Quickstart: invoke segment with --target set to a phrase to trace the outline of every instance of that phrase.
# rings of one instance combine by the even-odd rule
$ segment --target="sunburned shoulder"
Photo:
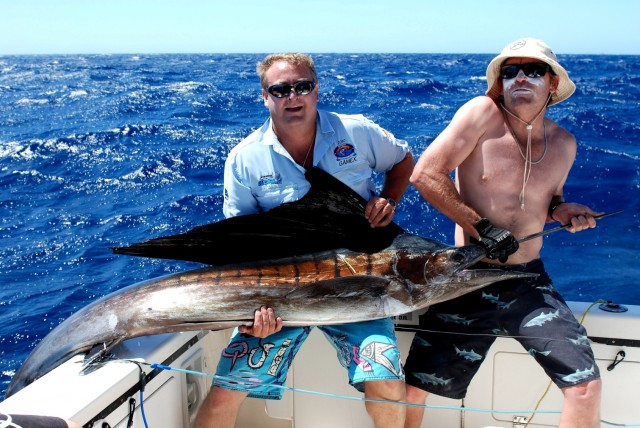
[[[496,121],[497,117],[501,117],[501,113],[499,108],[495,101],[486,96],[477,96],[468,101],[456,112],[457,120],[468,123],[469,121],[477,126],[482,128]]]
[[[571,150],[575,150],[577,143],[575,136],[571,132],[557,124],[557,123],[547,118],[546,117],[545,121],[547,136],[548,140],[560,143],[568,149]]]
[[[497,109],[498,107],[495,101],[489,97],[483,95],[481,96],[477,96],[471,99],[465,103],[463,107],[475,109],[484,109],[482,110],[491,109]]]

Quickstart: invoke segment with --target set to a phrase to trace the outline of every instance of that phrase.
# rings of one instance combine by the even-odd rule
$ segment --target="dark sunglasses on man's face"
[[[312,81],[300,81],[293,84],[288,84],[284,83],[272,85],[266,88],[267,92],[277,98],[282,98],[290,96],[292,89],[299,96],[308,94],[314,90],[316,83]]]
[[[520,70],[522,70],[526,77],[532,78],[536,78],[544,76],[550,68],[547,64],[543,63],[525,63],[521,64],[514,64],[503,66],[500,73],[502,79],[511,79],[516,78]]]

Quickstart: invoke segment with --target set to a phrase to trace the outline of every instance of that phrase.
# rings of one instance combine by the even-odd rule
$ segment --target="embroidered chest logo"
[[[341,166],[352,163],[356,161],[356,154],[355,147],[351,144],[344,142],[344,140],[341,140],[336,147],[333,152],[337,162]]]
[[[276,174],[270,174],[261,176],[258,182],[258,185],[261,186],[277,185],[282,183],[282,179],[279,173],[274,173]]]

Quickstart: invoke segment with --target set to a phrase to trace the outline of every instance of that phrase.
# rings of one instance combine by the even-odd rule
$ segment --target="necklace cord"
[[[311,141],[302,165],[305,169],[306,167],[306,163],[312,148],[314,147],[315,139]]]
[[[500,105],[504,112],[526,125],[527,133],[527,140],[525,153],[523,153],[515,133],[507,117],[505,119],[507,126],[514,139],[519,152],[524,160],[523,185],[519,197],[521,210],[525,210],[525,188],[528,183],[533,165],[542,162],[547,152],[548,145],[547,140],[546,125],[543,119],[544,141],[544,149],[543,153],[539,159],[535,161],[532,160],[532,146],[531,142],[532,138],[532,125],[540,116],[545,111],[546,104],[543,106],[533,120],[528,123],[511,112],[501,103]],[[551,95],[550,93],[547,100],[548,102]]]

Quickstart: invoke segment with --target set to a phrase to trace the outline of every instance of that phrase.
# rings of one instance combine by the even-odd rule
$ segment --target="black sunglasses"
[[[316,83],[312,81],[300,81],[293,84],[288,84],[284,83],[272,85],[266,88],[267,92],[277,98],[282,98],[290,96],[292,89],[298,96],[306,95],[313,91],[316,85]]]
[[[516,77],[521,69],[526,77],[533,78],[543,77],[550,69],[548,65],[544,63],[525,63],[521,64],[514,64],[508,65],[501,67],[500,73],[501,79],[512,79]]]

